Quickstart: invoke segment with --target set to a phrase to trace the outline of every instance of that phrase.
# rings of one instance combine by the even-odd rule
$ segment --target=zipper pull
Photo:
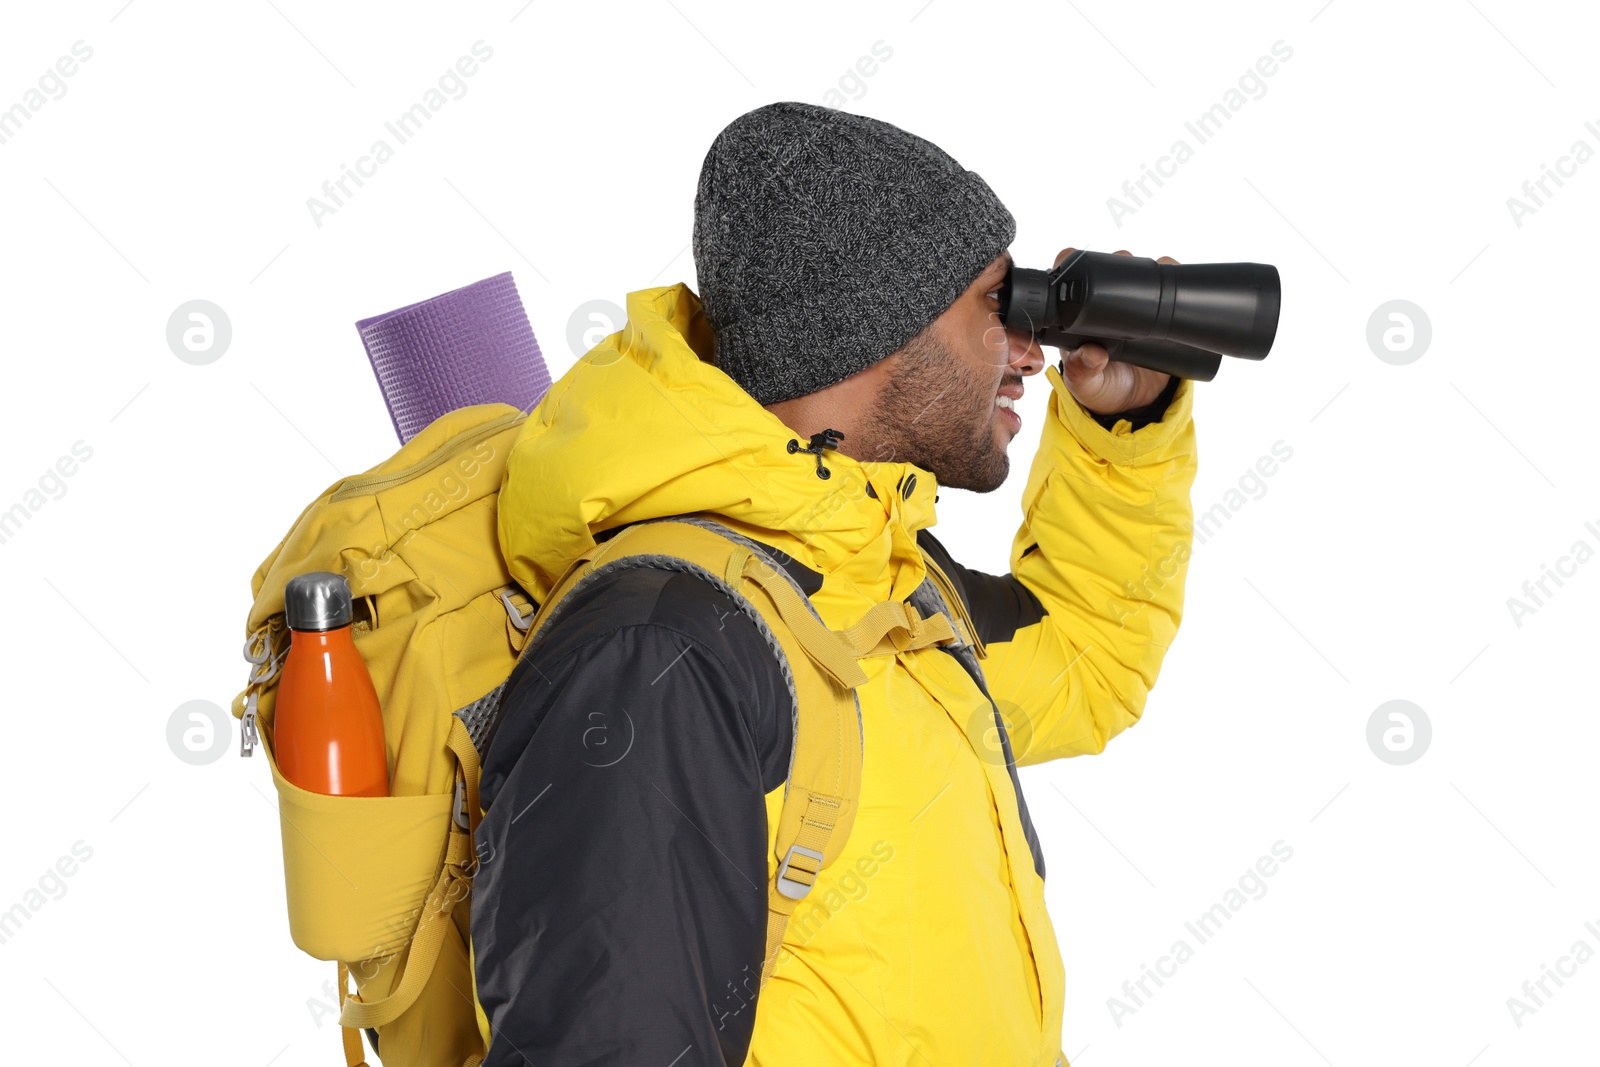
[[[240,720],[240,757],[251,757],[260,740],[257,724],[257,708],[260,690],[275,681],[288,650],[286,646],[281,654],[274,656],[272,649],[273,626],[270,622],[251,633],[243,648],[243,658],[252,665],[247,682],[248,691],[246,709]]]
[[[252,757],[255,746],[260,742],[256,721],[258,693],[252,690],[248,695],[246,710],[241,718],[240,733],[240,757]]]

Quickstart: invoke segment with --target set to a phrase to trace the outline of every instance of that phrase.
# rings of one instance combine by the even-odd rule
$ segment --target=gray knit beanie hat
[[[693,249],[703,310],[715,336],[715,363],[762,405],[808,394],[857,373],[896,351],[943,312],[1015,238],[1015,219],[985,182],[935,145],[886,122],[821,106],[791,101],[764,105],[733,120],[714,140],[704,160],[696,191]]]

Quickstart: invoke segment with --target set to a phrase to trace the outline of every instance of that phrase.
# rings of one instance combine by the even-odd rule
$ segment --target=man
[[[1046,375],[1051,392],[1005,576],[960,567],[930,533],[939,486],[989,492],[1004,484],[1024,380],[1045,368],[1038,345],[1000,326],[996,301],[1016,223],[986,183],[931,144],[881,121],[790,101],[741,115],[713,141],[699,178],[693,236],[700,295],[679,284],[629,294],[627,326],[590,351],[550,390],[514,445],[499,503],[501,543],[514,576],[542,603],[568,561],[626,523],[699,511],[773,549],[832,629],[845,630],[878,601],[909,598],[927,576],[924,550],[956,581],[987,653],[979,670],[942,645],[862,659],[863,772],[858,813],[845,851],[791,916],[776,973],[762,987],[770,818],[782,796],[792,737],[788,692],[770,649],[728,598],[693,574],[654,566],[624,570],[570,600],[515,671],[483,771],[484,817],[472,915],[477,984],[493,1035],[486,1065],[1056,1064],[1060,1058],[1064,972],[1043,894],[1044,862],[1014,765],[1094,752],[1140,717],[1180,617],[1196,459],[1190,382],[1116,363],[1088,344]]]

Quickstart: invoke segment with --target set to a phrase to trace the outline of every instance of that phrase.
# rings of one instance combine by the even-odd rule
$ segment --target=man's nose
[[[1045,358],[1037,341],[1028,330],[1007,330],[1008,367],[1025,376],[1039,373],[1045,365]]]

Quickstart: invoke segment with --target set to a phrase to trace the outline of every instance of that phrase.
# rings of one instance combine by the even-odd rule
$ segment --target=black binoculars
[[[1265,359],[1275,339],[1280,307],[1280,283],[1277,268],[1266,263],[1160,264],[1153,259],[1078,250],[1050,271],[1012,267],[1000,291],[1000,318],[1007,329],[1028,329],[1039,342],[1067,350],[1089,342],[1103,346],[1112,360],[1201,381],[1212,381],[1224,355],[1255,360]]]

